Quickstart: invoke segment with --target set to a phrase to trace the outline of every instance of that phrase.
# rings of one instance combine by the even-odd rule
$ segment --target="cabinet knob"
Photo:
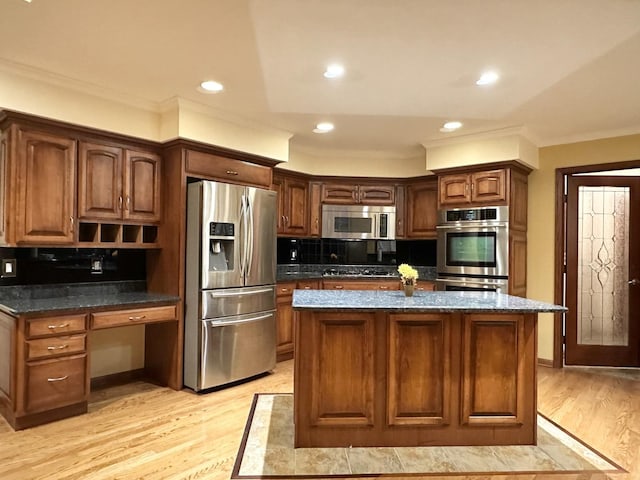
[[[125,207],[128,212],[130,210],[130,206],[131,200],[129,195],[127,195],[126,200],[126,205]]]
[[[70,218],[70,231],[73,232],[74,232],[74,218],[72,215]]]
[[[121,212],[123,208],[123,198],[121,194],[118,199],[118,208]]]
[[[228,170],[227,169],[226,174],[236,176],[238,175],[238,171]]]

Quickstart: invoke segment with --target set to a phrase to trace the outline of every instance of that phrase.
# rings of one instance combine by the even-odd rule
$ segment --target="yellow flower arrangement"
[[[401,277],[401,282],[402,280],[403,285],[412,285],[416,283],[418,276],[418,272],[416,269],[405,263],[398,265],[398,271]]]

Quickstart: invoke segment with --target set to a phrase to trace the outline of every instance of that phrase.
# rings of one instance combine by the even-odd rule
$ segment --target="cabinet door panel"
[[[300,181],[287,178],[285,180],[286,216],[286,232],[293,234],[306,235],[307,231],[308,205],[308,183],[304,181]]]
[[[359,203],[370,205],[395,205],[395,186],[384,186],[360,185],[358,189],[358,199]]]
[[[83,219],[121,219],[123,206],[122,187],[123,174],[122,169],[122,149],[96,144],[81,142],[79,146],[78,181],[78,218]]]
[[[53,244],[68,244],[74,242],[76,151],[76,142],[72,139],[36,132],[20,130],[18,141],[19,158],[18,169],[18,194],[16,243]]]
[[[307,347],[311,349],[310,356],[316,360],[310,375],[312,382],[311,391],[312,397],[310,421],[312,425],[336,427],[343,425],[374,425],[374,381],[375,375],[374,356],[375,315],[362,313],[328,313],[314,315],[313,326],[313,343]]]
[[[471,202],[470,176],[466,174],[459,175],[448,175],[440,176],[438,188],[439,192],[439,205],[448,205],[465,204]]]
[[[448,315],[423,314],[419,315],[389,315],[388,392],[387,419],[388,425],[448,425],[450,412],[451,371],[450,319]]]
[[[471,202],[503,203],[507,200],[506,191],[506,169],[499,169],[497,170],[479,172],[471,174],[471,181],[472,187],[471,198]]]
[[[524,315],[489,315],[473,314],[463,316],[463,350],[462,423],[470,425],[484,425],[521,424],[525,407],[524,403],[526,382],[523,361],[525,350]]]
[[[333,204],[356,204],[358,201],[358,188],[356,185],[348,184],[334,184],[326,183],[322,185],[322,203]]]
[[[160,206],[160,156],[147,152],[138,152],[127,150],[124,155],[126,164],[124,181],[125,185],[124,214],[124,219],[146,222],[159,222],[161,217]]]
[[[437,224],[437,207],[438,187],[437,182],[428,182],[408,185],[406,189],[407,201],[407,215],[406,236],[409,238],[436,238],[437,234],[436,228]]]

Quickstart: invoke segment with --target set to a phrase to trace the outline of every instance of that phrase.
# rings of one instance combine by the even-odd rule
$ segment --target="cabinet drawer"
[[[286,283],[278,283],[277,286],[276,290],[276,294],[278,297],[283,296],[290,296],[293,294],[293,290],[297,287],[295,282],[288,282]]]
[[[87,354],[48,360],[35,363],[27,363],[25,373],[26,373],[24,409],[28,412],[34,412],[52,409],[76,403],[87,400],[88,393],[87,380]]]
[[[75,333],[76,332],[84,332],[86,329],[86,315],[81,314],[69,315],[49,317],[34,319],[28,319],[26,323],[26,337],[48,336]]]
[[[176,320],[176,305],[169,306],[153,307],[146,308],[93,313],[92,316],[92,329],[108,328],[118,326],[159,322]]]
[[[28,340],[26,343],[26,352],[27,360],[31,360],[75,353],[84,352],[86,348],[86,333],[79,335],[43,338],[34,340]]]
[[[271,168],[265,166],[253,164],[248,162],[222,157],[216,155],[190,150],[186,152],[186,169],[187,173],[205,176],[214,177],[225,181],[250,184],[270,188],[272,181],[272,173]]]
[[[307,280],[305,281],[299,281],[297,285],[298,290],[299,289],[306,290],[315,289],[319,289],[319,281],[317,280]]]

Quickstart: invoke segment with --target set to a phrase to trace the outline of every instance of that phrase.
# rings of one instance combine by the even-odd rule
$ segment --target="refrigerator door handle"
[[[212,298],[227,297],[236,297],[240,296],[253,295],[263,293],[268,293],[273,292],[273,288],[265,288],[261,289],[253,289],[249,291],[240,291],[236,290],[229,292],[223,291],[225,290],[219,291],[211,291],[207,294]]]
[[[241,235],[239,236],[240,252],[240,272],[242,277],[245,277],[246,273],[246,267],[247,247],[246,238],[247,218],[246,204],[245,200],[246,198],[245,194],[242,194],[241,199],[240,217],[241,231]]]
[[[247,196],[247,202],[248,224],[247,234],[248,236],[246,245],[248,250],[246,268],[246,274],[248,278],[251,273],[251,268],[253,260],[254,246],[254,228],[253,207]]]
[[[220,327],[230,325],[235,325],[244,323],[253,322],[266,319],[273,317],[274,312],[270,312],[262,315],[253,316],[249,318],[229,320],[216,320],[208,319],[203,321],[209,326],[212,327]]]

